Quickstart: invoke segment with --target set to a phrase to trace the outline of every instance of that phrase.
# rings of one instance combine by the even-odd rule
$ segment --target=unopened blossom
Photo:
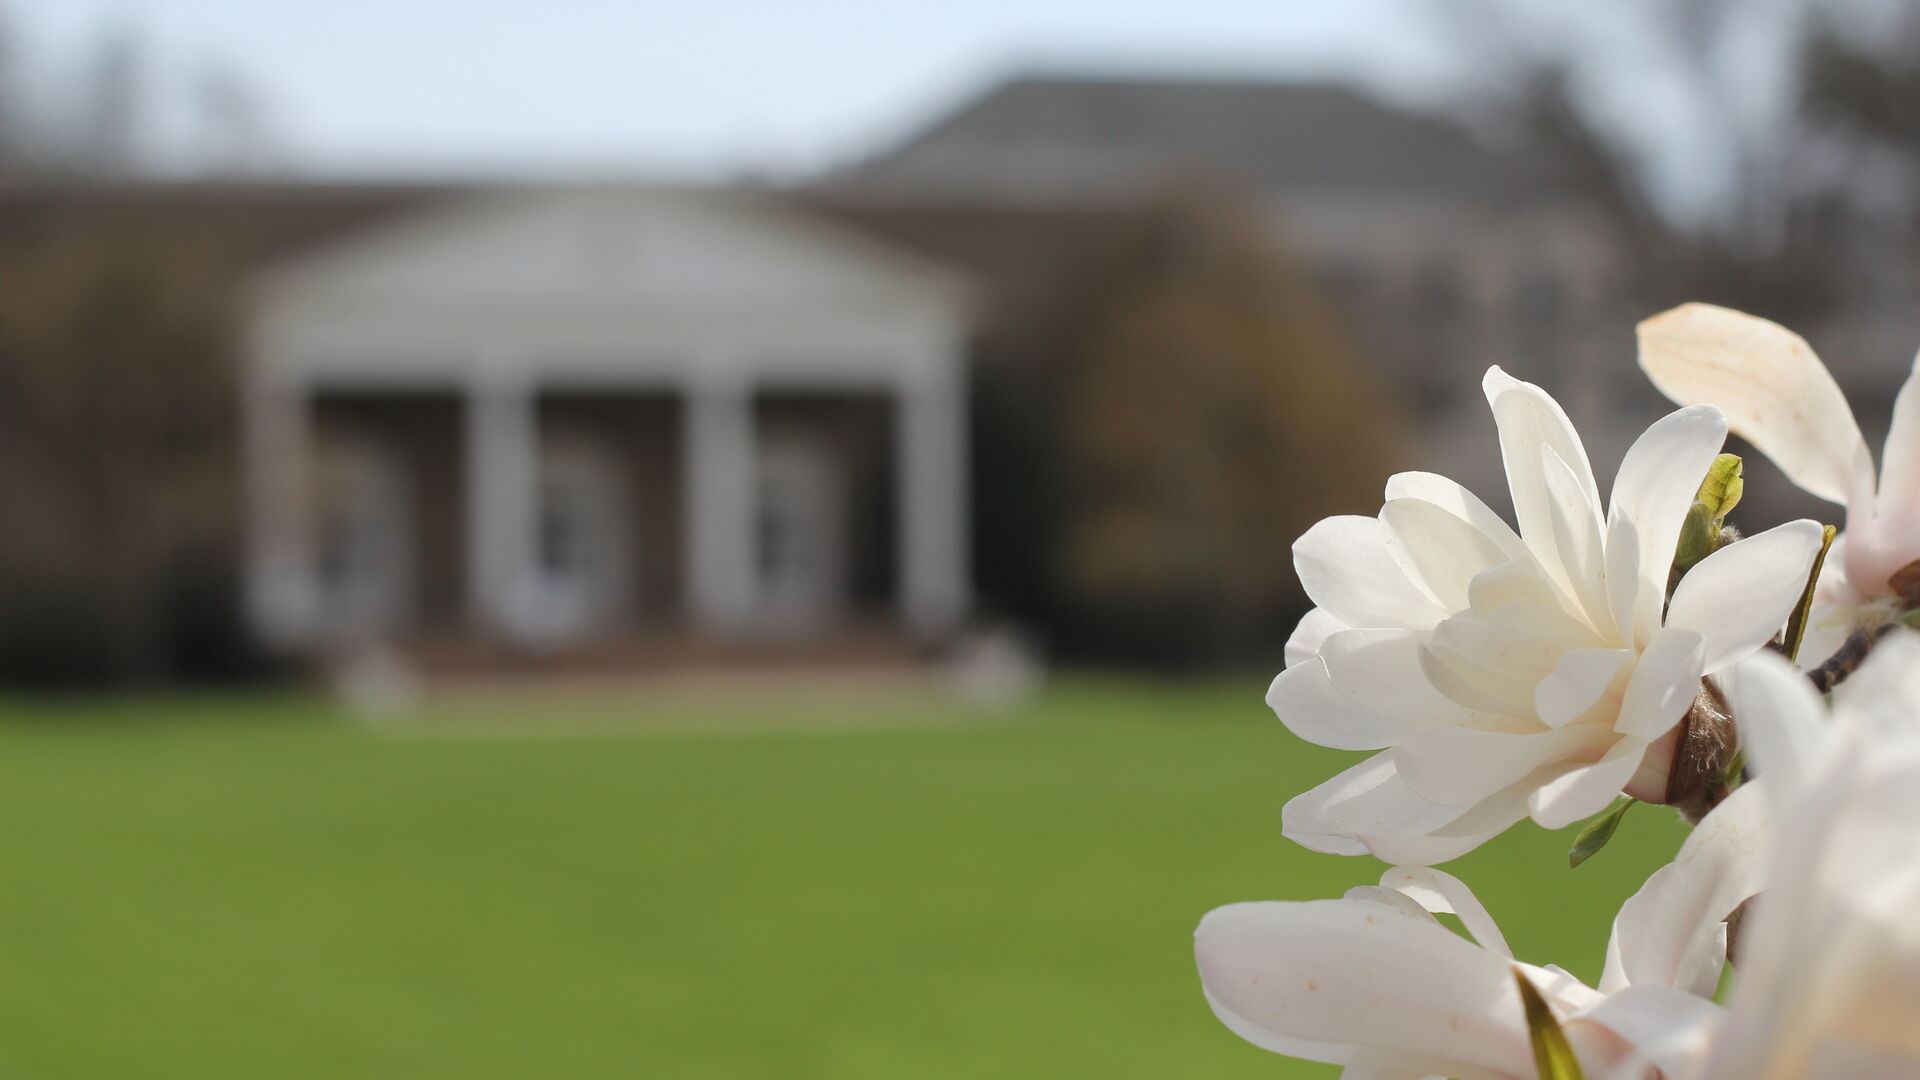
[[[1517,962],[1486,910],[1461,881],[1432,867],[1390,868],[1378,887],[1353,888],[1341,899],[1233,904],[1208,913],[1196,932],[1196,957],[1208,1003],[1229,1029],[1262,1048],[1296,1058],[1346,1065],[1348,1077],[1409,1078],[1436,1076],[1532,1080],[1535,1075],[1529,1030],[1515,979],[1516,971],[1531,981],[1561,1024],[1588,1076],[1642,1076],[1646,1066],[1677,1069],[1699,1061],[1719,1016],[1708,999],[1724,959],[1723,919],[1759,886],[1743,848],[1764,836],[1764,803],[1752,793],[1737,792],[1694,833],[1650,900],[1628,907],[1616,924],[1606,979],[1597,990],[1556,967]],[[1434,918],[1432,912],[1454,913],[1474,940],[1460,936]]]
[[[1552,829],[1598,813],[1623,790],[1660,802],[1672,756],[1670,736],[1709,675],[1754,652],[1778,632],[1803,589],[1822,534],[1816,523],[1800,520],[1723,547],[1691,568],[1668,599],[1668,577],[1684,519],[1726,435],[1726,419],[1711,405],[1685,407],[1658,421],[1628,450],[1604,509],[1583,444],[1557,403],[1539,387],[1513,379],[1496,367],[1484,377],[1518,525],[1517,531],[1458,483],[1428,472],[1391,477],[1377,517],[1333,517],[1316,524],[1294,544],[1295,566],[1314,607],[1297,629],[1266,699],[1283,722],[1304,739],[1334,748],[1383,751],[1286,804],[1286,835],[1315,850],[1426,864],[1455,858],[1527,816]]]
[[[1825,660],[1856,630],[1871,629],[1920,604],[1900,596],[1894,577],[1920,559],[1920,359],[1897,395],[1877,479],[1874,460],[1848,403],[1826,367],[1801,337],[1772,322],[1724,308],[1692,302],[1647,320],[1639,326],[1640,365],[1660,390],[1681,405],[1710,402],[1725,410],[1732,429],[1770,458],[1790,480],[1810,493],[1846,507],[1846,528],[1825,563],[1800,658],[1808,666]]]

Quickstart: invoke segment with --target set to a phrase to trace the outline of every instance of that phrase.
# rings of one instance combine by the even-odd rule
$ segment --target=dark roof
[[[1368,190],[1421,200],[1504,199],[1533,186],[1534,165],[1519,156],[1485,145],[1459,124],[1445,117],[1386,104],[1355,90],[1333,85],[1244,81],[1179,81],[1047,77],[1016,79],[999,85],[899,146],[834,176],[830,186],[853,193],[898,199],[958,197],[964,201],[1081,201],[1133,198],[1190,174],[1244,183],[1273,197]]]

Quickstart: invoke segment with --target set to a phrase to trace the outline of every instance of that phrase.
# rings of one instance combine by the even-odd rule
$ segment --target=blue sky
[[[792,173],[868,151],[1005,72],[1029,68],[1298,76],[1345,75],[1417,97],[1452,78],[1456,64],[1419,0],[1174,4],[1108,0],[985,0],[960,4],[696,0],[684,3],[534,0],[12,0],[12,14],[33,55],[72,65],[103,27],[131,27],[143,40],[158,83],[181,82],[212,58],[235,63],[252,78],[302,166],[329,172],[589,171],[644,170],[714,175],[752,168]]]

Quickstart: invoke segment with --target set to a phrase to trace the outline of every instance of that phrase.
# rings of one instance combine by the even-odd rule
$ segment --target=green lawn
[[[1257,684],[1189,686],[1081,679],[1012,716],[966,716],[930,705],[900,704],[901,725],[870,700],[829,731],[830,706],[760,716],[680,714],[665,731],[592,730],[614,707],[541,710],[493,702],[476,734],[445,731],[460,709],[441,708],[432,734],[368,731],[312,703],[289,699],[41,704],[18,701],[0,708],[0,1078],[621,1078],[1330,1077],[1333,1069],[1288,1064],[1239,1043],[1207,1014],[1191,965],[1190,928],[1209,906],[1240,899],[1322,897],[1378,878],[1379,863],[1304,854],[1279,836],[1279,806],[1347,757],[1298,743],[1265,712]],[[1612,847],[1574,873],[1563,866],[1569,836],[1525,826],[1453,867],[1475,885],[1521,955],[1596,976],[1612,910],[1679,842],[1663,812],[1640,810]],[[571,735],[521,738],[535,723],[569,727]]]

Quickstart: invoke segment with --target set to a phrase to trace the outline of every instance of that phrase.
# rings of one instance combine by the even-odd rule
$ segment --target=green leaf
[[[1827,554],[1835,538],[1837,531],[1835,526],[1824,526],[1822,545],[1812,564],[1805,588],[1789,619],[1782,641],[1782,652],[1790,659],[1797,659],[1814,598],[1816,585]]]
[[[1720,546],[1725,519],[1739,502],[1744,492],[1743,461],[1738,455],[1720,454],[1714,460],[1701,484],[1683,525],[1676,551],[1672,574],[1675,581]]]
[[[1536,1067],[1540,1080],[1584,1080],[1583,1072],[1559,1023],[1542,997],[1521,969],[1515,966],[1514,972],[1528,1023]]]
[[[1613,837],[1625,813],[1637,800],[1630,797],[1624,797],[1613,806],[1592,820],[1580,831],[1568,853],[1569,867],[1577,867],[1605,846]]]

